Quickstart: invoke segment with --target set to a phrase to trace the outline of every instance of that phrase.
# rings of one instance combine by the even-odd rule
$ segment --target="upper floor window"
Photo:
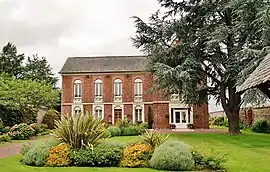
[[[116,79],[114,82],[114,96],[122,96],[122,81],[120,79]]]
[[[137,96],[142,96],[142,80],[140,79],[136,79],[134,82],[134,95]]]
[[[95,81],[95,96],[102,96],[102,88],[103,90],[102,84],[102,80],[98,79]]]
[[[81,98],[82,96],[82,84],[81,80],[75,80],[74,83],[74,97],[77,98]]]

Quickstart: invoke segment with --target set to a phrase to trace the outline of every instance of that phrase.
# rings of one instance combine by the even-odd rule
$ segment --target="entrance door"
[[[118,121],[122,119],[122,109],[114,109],[114,124],[117,124]]]
[[[175,110],[173,116],[174,120],[173,118],[174,125],[175,123],[176,128],[187,128],[188,120],[187,121],[188,117],[188,110]]]

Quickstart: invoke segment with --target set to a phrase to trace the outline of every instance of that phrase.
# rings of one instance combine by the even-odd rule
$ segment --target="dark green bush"
[[[121,128],[121,132],[123,136],[134,136],[139,135],[140,131],[141,131],[139,126],[135,125],[129,125],[129,126]]]
[[[7,134],[2,134],[4,135],[0,135],[0,143],[3,142],[10,142],[11,141],[11,137]]]
[[[79,151],[74,153],[72,157],[73,159],[74,165],[79,166],[84,166],[95,167],[93,166],[102,167],[117,167],[119,164],[121,160],[123,154],[123,150],[124,146],[120,144],[114,143],[103,143],[92,149],[88,149],[82,150]]]
[[[55,110],[48,110],[48,111],[45,115],[43,119],[42,123],[47,125],[48,129],[53,129],[55,128],[54,121],[56,120],[60,120],[61,115],[60,114],[60,113]]]
[[[212,170],[219,171],[217,170],[223,171],[221,170],[225,171],[224,162],[225,164],[226,160],[224,157],[212,156],[207,156],[203,155],[197,151],[193,150],[192,152],[193,158],[195,162],[195,169],[198,170]]]
[[[245,121],[241,120],[240,119],[239,126],[241,130],[244,129],[248,129],[249,128]]]
[[[35,135],[40,134],[38,133],[42,133],[46,131],[46,127],[45,129],[44,125],[39,124],[35,123],[31,123],[33,124],[28,125],[35,130]]]
[[[224,117],[217,117],[216,119],[215,117],[214,124],[214,125],[221,126],[225,125],[224,124],[224,120],[225,121]]]
[[[150,167],[160,170],[177,171],[184,171],[193,170],[195,166],[195,162],[193,158],[192,154],[188,146],[182,142],[178,141],[167,141],[155,149],[154,153],[150,161]]]
[[[22,151],[21,151],[23,155],[22,162],[27,165],[36,166],[44,166],[46,162],[47,156],[48,158],[50,148],[51,148],[54,146],[60,144],[56,141],[49,141],[51,142],[46,141],[45,142],[34,144],[36,145],[26,146],[24,147]]]
[[[251,128],[253,132],[262,133],[266,133],[268,129],[268,124],[266,120],[258,120],[260,121],[256,121],[253,125],[252,128]]]
[[[117,126],[110,126],[109,125],[108,130],[110,134],[110,137],[121,136],[121,129]]]
[[[145,131],[145,130],[149,128],[148,123],[146,122],[142,122],[144,123],[139,124],[139,130],[140,128],[139,134],[143,134]]]

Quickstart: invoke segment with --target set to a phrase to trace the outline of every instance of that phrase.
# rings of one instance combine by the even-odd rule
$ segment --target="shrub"
[[[121,119],[117,121],[117,125],[122,131],[122,128],[128,127],[128,126],[132,125],[131,120],[130,122],[126,116],[124,119]]]
[[[109,132],[111,137],[117,136],[121,136],[121,129],[117,126],[109,126],[108,129]]]
[[[32,136],[34,136],[35,132],[35,130],[28,125],[24,123],[22,123],[18,125],[16,124],[11,128],[10,129],[8,133],[11,138],[17,140],[26,140],[30,138]]]
[[[228,119],[226,118],[222,124],[221,126],[223,126],[228,127],[229,123],[228,124]]]
[[[142,135],[140,135],[140,137],[143,141],[146,144],[152,149],[154,150],[155,148],[165,142],[169,136],[170,135],[164,134],[162,134],[158,132],[146,130],[146,132]]]
[[[129,125],[129,126],[121,128],[122,132],[122,135],[125,136],[134,136],[139,135],[140,129],[140,127],[136,125]]]
[[[142,134],[146,131],[144,130],[147,130],[149,128],[148,123],[144,122],[140,124],[139,127],[140,130],[139,133]]]
[[[31,149],[33,145],[28,142],[29,143],[25,144],[22,145],[20,153],[23,155],[24,155]]]
[[[103,121],[99,119],[95,119],[93,115],[87,113],[85,114],[80,114],[75,117],[76,116],[62,116],[61,121],[56,121],[56,128],[53,132],[53,133],[57,139],[58,139],[63,143],[65,143],[69,145],[74,149],[82,149],[90,146],[94,146],[98,144],[99,141],[107,136],[107,130]]]
[[[195,166],[196,170],[216,170],[214,171],[221,170],[226,170],[224,166],[225,161],[226,161],[224,157],[212,156],[207,156],[203,155],[197,151],[193,150],[192,153],[193,158],[195,162]]]
[[[9,132],[10,128],[9,126],[5,126],[7,127],[3,127],[0,131],[0,133],[4,133],[4,134]]]
[[[187,128],[190,129],[194,129],[194,127],[195,129],[194,124],[189,123],[188,125],[187,123]]]
[[[74,153],[73,158],[74,164],[77,166],[88,166],[92,167],[96,166],[101,167],[117,167],[119,164],[122,157],[123,151],[123,145],[115,143],[103,143],[92,149],[87,148],[89,149],[81,150],[79,151]]]
[[[34,144],[36,145],[31,145],[25,146],[21,152],[23,155],[22,162],[26,164],[26,165],[37,166],[44,166],[46,162],[47,156],[48,158],[50,148],[58,144],[59,144],[59,142],[53,141],[50,142],[46,141],[45,142]]]
[[[0,143],[3,142],[10,142],[11,141],[11,137],[7,134],[2,134],[4,135],[0,135]]]
[[[262,133],[266,133],[268,129],[268,124],[266,120],[258,120],[260,121],[256,121],[252,127],[253,128],[251,128],[253,132]]]
[[[44,116],[42,123],[47,125],[48,129],[54,129],[55,127],[54,123],[56,122],[54,121],[60,120],[61,115],[55,110],[48,110],[48,111]]]
[[[244,129],[248,129],[249,128],[245,121],[241,120],[240,119],[239,126],[241,130]]]
[[[46,127],[45,129],[44,125],[33,123],[29,125],[29,126],[35,130],[35,135],[40,134],[38,133],[42,133],[46,131]]]
[[[124,150],[123,157],[120,164],[123,167],[148,167],[149,165],[149,161],[151,157],[153,152],[151,148],[148,145],[144,144],[134,144],[127,146]]]
[[[53,132],[50,130],[46,130],[43,132],[36,135],[40,136],[47,135]]]
[[[194,168],[195,163],[193,157],[189,148],[187,145],[179,141],[167,141],[158,147],[157,147],[150,161],[150,166],[155,169],[161,170],[178,171],[184,171],[193,170]]]
[[[225,120],[224,117],[217,117],[216,119],[215,117],[214,124],[214,125],[221,126],[223,126],[224,120]]]
[[[71,151],[70,147],[66,144],[59,144],[59,145],[52,147],[49,151],[49,156],[47,157],[45,165],[48,166],[66,166],[70,165],[72,161],[71,160],[70,155]]]

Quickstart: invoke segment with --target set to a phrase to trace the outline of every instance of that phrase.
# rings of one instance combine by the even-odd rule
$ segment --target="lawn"
[[[200,150],[208,154],[224,155],[227,154],[227,160],[226,166],[229,172],[263,172],[269,171],[270,153],[270,135],[264,134],[259,134],[248,132],[244,132],[244,134],[240,136],[230,136],[226,134],[195,134],[191,133],[187,134],[175,134],[170,136],[170,139],[181,140],[195,148]],[[42,172],[55,172],[53,171],[62,172],[60,171],[71,172],[101,171],[114,172],[120,172],[124,171],[131,172],[137,172],[156,171],[151,169],[136,169],[114,168],[78,168],[74,167],[62,168],[42,168],[32,167],[21,165],[18,161],[20,160],[20,156],[16,156],[4,159],[0,159],[0,172],[14,172],[18,171],[25,172],[33,172],[37,171]],[[136,140],[139,137],[120,137],[120,138],[109,139],[113,141],[127,142]]]

